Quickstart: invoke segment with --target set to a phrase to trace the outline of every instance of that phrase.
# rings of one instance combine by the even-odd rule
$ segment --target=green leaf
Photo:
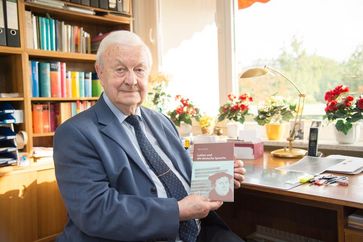
[[[346,136],[348,132],[352,127],[352,123],[348,121],[344,122],[344,120],[338,120],[335,126],[338,131],[343,132]]]

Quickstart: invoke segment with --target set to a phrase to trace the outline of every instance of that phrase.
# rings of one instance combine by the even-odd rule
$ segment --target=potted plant
[[[183,136],[187,136],[191,134],[192,128],[192,120],[194,117],[198,122],[200,117],[201,117],[199,109],[195,107],[195,106],[189,99],[181,97],[182,96],[178,95],[174,98],[178,103],[177,107],[173,110],[168,112],[168,114],[170,118],[176,126],[180,127],[180,134]]]
[[[335,122],[335,132],[338,143],[353,143],[357,141],[360,135],[360,126],[358,121],[363,119],[363,93],[356,98],[349,94],[349,86],[339,85],[333,89],[329,90],[325,93],[325,97],[326,104],[325,111],[326,115],[323,117],[331,121]]]
[[[214,121],[213,117],[206,115],[204,115],[200,117],[199,121],[199,125],[201,129],[202,134],[211,134],[212,132],[212,127],[214,123]]]
[[[282,96],[272,95],[258,108],[257,115],[254,119],[259,125],[265,125],[266,129],[267,138],[271,140],[280,140],[283,129],[282,122],[287,121],[294,117],[295,112],[296,108],[296,105],[292,105],[288,103],[286,99]]]
[[[147,99],[144,105],[159,112],[164,113],[165,113],[167,109],[167,105],[170,101],[171,95],[166,92],[167,87],[169,82],[168,78],[165,74],[161,73],[156,73],[158,74],[150,75],[149,79],[149,83],[151,91],[149,92],[148,93]]]
[[[227,123],[227,135],[231,138],[237,138],[239,131],[242,127],[242,125],[245,121],[247,116],[250,115],[250,106],[248,106],[253,102],[253,98],[249,94],[245,93],[238,96],[238,97],[232,94],[228,94],[228,101],[219,108],[218,121],[228,120],[231,121]]]

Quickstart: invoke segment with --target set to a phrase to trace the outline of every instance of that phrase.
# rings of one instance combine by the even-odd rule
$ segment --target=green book
[[[51,93],[50,76],[50,63],[43,62],[39,62],[39,68],[38,66],[39,74],[39,85],[40,97],[51,97]]]
[[[103,91],[103,88],[99,79],[96,73],[92,73],[92,97],[99,97]]]

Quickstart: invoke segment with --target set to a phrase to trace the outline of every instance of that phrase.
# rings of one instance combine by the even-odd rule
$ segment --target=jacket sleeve
[[[67,209],[70,220],[83,232],[89,236],[97,237],[122,241],[162,240],[174,239],[177,235],[179,227],[179,211],[176,199],[170,198],[147,197],[140,195],[135,195],[121,194],[114,188],[110,186],[110,182],[104,167],[102,157],[99,157],[93,143],[87,134],[89,127],[80,127],[71,122],[66,122],[58,128],[54,140],[54,156],[56,176],[59,187]]]

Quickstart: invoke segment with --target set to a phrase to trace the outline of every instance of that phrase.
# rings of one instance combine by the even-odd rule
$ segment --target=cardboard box
[[[230,140],[227,142],[233,142],[234,144],[234,154],[236,159],[257,159],[263,157],[264,151],[264,146],[262,142],[250,142],[235,140]]]

